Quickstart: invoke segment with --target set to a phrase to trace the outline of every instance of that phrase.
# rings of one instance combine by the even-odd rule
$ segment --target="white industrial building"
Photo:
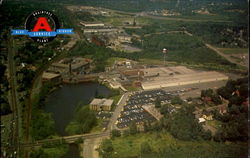
[[[213,71],[209,71],[211,72],[194,72],[182,74],[177,74],[170,76],[163,76],[159,75],[159,77],[154,77],[153,79],[142,82],[142,88],[145,90],[157,89],[162,88],[176,86],[193,84],[200,83],[210,82],[215,81],[228,80],[228,76],[225,75],[221,73]]]
[[[85,27],[101,27],[106,25],[102,23],[87,23],[81,22],[79,23]]]

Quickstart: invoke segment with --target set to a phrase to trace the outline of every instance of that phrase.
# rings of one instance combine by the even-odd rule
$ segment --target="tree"
[[[213,93],[213,90],[212,89],[208,89],[206,90],[202,90],[201,93],[201,97],[212,97]]]
[[[217,92],[219,95],[226,99],[229,99],[230,98],[232,93],[225,87],[222,87],[218,89]]]
[[[112,138],[119,137],[121,136],[121,132],[119,130],[115,129],[111,131]]]
[[[160,108],[161,106],[161,102],[159,97],[157,97],[155,101],[155,108]]]
[[[237,95],[233,96],[229,99],[229,104],[233,105],[231,104],[240,105],[242,104],[243,101],[244,103],[244,98],[240,96],[235,96]]]
[[[69,134],[80,134],[89,132],[97,123],[97,119],[95,114],[91,109],[90,111],[89,106],[85,106],[81,105],[78,107],[80,107],[76,113],[73,119],[66,128],[66,132]]]
[[[228,111],[230,114],[234,114],[235,115],[240,114],[240,106],[234,105],[235,104],[231,105],[228,107]]]
[[[239,89],[240,95],[241,96],[244,98],[247,98],[249,94],[248,91],[248,84],[241,84]]]
[[[152,130],[153,129],[151,123],[149,121],[145,121],[144,124],[144,131],[147,132]]]
[[[166,115],[170,113],[171,112],[171,108],[172,108],[170,104],[164,104],[160,109],[160,113],[165,116]]]
[[[32,119],[32,128],[31,133],[34,139],[35,138],[37,140],[45,139],[54,134],[55,134],[55,123],[53,119],[52,119],[50,114],[43,112],[39,110],[37,110],[34,114],[33,118]]]
[[[130,123],[132,124],[129,125],[129,131],[131,135],[133,135],[137,133],[137,127],[135,122],[134,121]]]
[[[184,102],[183,101],[179,96],[174,96],[171,100],[171,104],[177,105],[176,104],[180,105]]]
[[[172,115],[168,121],[167,122],[167,126],[169,126],[168,131],[175,137],[182,140],[195,140],[199,138],[202,134],[202,132],[204,132],[201,125],[198,122],[193,113],[194,109],[192,106],[187,105],[183,105],[183,107],[177,112],[172,114]]]
[[[212,99],[215,105],[223,104],[222,103],[222,101],[219,95],[217,94],[213,94],[212,97]]]
[[[236,86],[237,82],[233,80],[228,80],[226,84],[226,86],[230,93],[231,93],[236,90]]]
[[[102,158],[111,158],[113,154],[114,149],[113,146],[112,141],[109,139],[104,139],[106,140],[102,141],[99,151],[99,155],[100,154]]]
[[[50,144],[50,145],[46,147],[42,146],[42,147],[31,152],[30,157],[33,158],[59,158],[66,154],[66,153],[68,150],[68,145],[66,144]]]
[[[11,113],[10,105],[9,105],[5,99],[0,97],[0,101],[1,103],[0,107],[1,111],[0,109],[0,115],[6,115],[10,113]]]
[[[206,130],[208,131],[204,131],[201,135],[201,137],[205,140],[211,140],[212,139],[212,135],[210,130]]]

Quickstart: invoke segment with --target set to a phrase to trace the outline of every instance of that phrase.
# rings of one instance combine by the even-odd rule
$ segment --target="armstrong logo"
[[[36,11],[29,15],[25,23],[25,30],[10,30],[13,32],[10,34],[15,35],[27,35],[33,39],[35,41],[41,43],[46,43],[53,40],[57,35],[62,34],[73,34],[73,29],[60,29],[60,25],[58,19],[53,13],[49,11],[42,10],[40,11]]]

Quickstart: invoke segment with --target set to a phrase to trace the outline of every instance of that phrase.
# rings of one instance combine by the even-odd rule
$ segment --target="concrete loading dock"
[[[155,78],[149,81],[142,82],[142,88],[145,90],[155,89],[168,87],[184,85],[199,83],[202,83],[214,81],[228,80],[228,76],[225,75],[214,71],[210,71],[212,72],[194,72],[186,74],[181,74],[179,75],[155,77]]]

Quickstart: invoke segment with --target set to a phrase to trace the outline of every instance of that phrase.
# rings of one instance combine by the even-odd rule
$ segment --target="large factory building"
[[[142,87],[144,90],[148,90],[162,88],[168,87],[185,85],[192,84],[210,82],[215,81],[228,80],[228,76],[225,75],[221,73],[213,71],[209,71],[211,72],[194,72],[182,74],[176,74],[168,76],[161,76],[153,78],[153,79],[142,82]]]

